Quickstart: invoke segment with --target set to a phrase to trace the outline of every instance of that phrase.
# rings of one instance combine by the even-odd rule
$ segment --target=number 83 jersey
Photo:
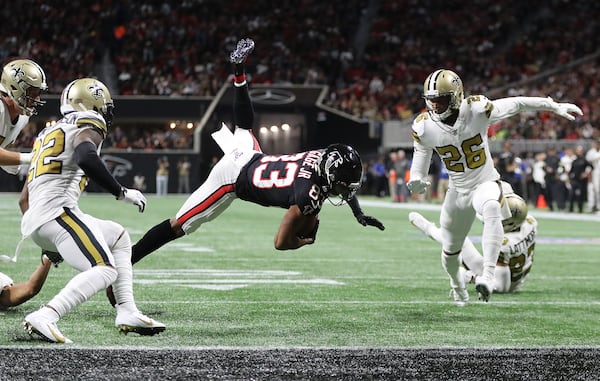
[[[40,132],[36,138],[32,151],[33,157],[28,171],[27,184],[29,196],[29,207],[23,217],[21,226],[23,235],[28,236],[40,226],[62,214],[65,208],[76,208],[79,198],[87,183],[87,178],[82,169],[78,166],[74,151],[74,140],[78,133],[84,129],[91,128],[97,130],[102,136],[106,136],[106,125],[102,116],[94,111],[71,112],[53,126],[47,127]]]
[[[257,154],[243,168],[236,182],[236,195],[241,199],[265,206],[278,206],[286,209],[293,205],[297,205],[304,215],[311,215],[318,214],[326,196],[321,188],[318,174],[316,172],[316,164],[325,150],[317,150],[287,155],[275,155]]]

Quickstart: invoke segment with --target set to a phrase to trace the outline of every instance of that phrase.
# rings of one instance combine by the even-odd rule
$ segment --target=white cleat
[[[165,325],[145,315],[138,311],[134,312],[128,312],[124,311],[118,313],[115,321],[115,325],[121,333],[126,334],[133,332],[146,336],[150,336],[161,333],[166,329]]]
[[[43,315],[45,314],[39,310],[38,311],[28,314],[23,321],[23,326],[26,332],[32,337],[35,335],[42,340],[54,343],[63,343],[68,344],[73,342],[63,335],[57,327],[56,322],[51,320],[47,317]]]
[[[469,301],[469,296],[467,291],[466,288],[462,287],[456,287],[451,289],[450,294],[450,295],[454,298],[456,306],[461,307],[463,307],[467,305]]]
[[[475,284],[475,287],[478,293],[479,300],[483,300],[482,301],[487,303],[493,291],[493,282],[490,280],[486,278],[482,277],[477,277]]]
[[[426,236],[433,240],[436,240],[430,235],[429,231],[430,227],[435,225],[434,223],[428,220],[418,212],[410,212],[408,216],[410,223],[418,229],[422,231]]]
[[[230,54],[230,62],[235,64],[239,64],[243,63],[254,49],[255,45],[254,41],[248,37],[247,39],[243,39],[239,40],[236,47]]]

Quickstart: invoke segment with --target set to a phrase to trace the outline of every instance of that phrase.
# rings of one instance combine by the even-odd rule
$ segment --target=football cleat
[[[429,230],[430,227],[435,225],[434,223],[428,220],[418,212],[410,212],[408,217],[411,224],[420,230],[428,237],[433,240],[435,239],[430,235]]]
[[[463,287],[453,287],[450,292],[450,295],[454,298],[456,306],[461,307],[463,307],[467,305],[469,301],[469,296],[467,290]]]
[[[161,333],[166,329],[165,325],[143,314],[139,311],[131,312],[122,311],[117,314],[115,321],[115,325],[118,329],[120,333],[127,334],[131,332],[137,333],[144,336],[150,336]]]
[[[477,277],[475,285],[475,287],[478,293],[479,300],[481,300],[484,302],[488,302],[491,295],[493,291],[493,282],[490,280],[484,277]]]
[[[42,340],[53,343],[66,343],[64,344],[72,343],[72,341],[63,335],[57,327],[55,322],[46,317],[42,311],[38,309],[38,311],[28,314],[23,321],[24,330],[32,337],[35,335]]]
[[[255,45],[253,40],[249,38],[245,39],[238,41],[236,49],[231,52],[230,57],[230,62],[236,64],[240,64],[244,62],[249,55],[253,50]]]

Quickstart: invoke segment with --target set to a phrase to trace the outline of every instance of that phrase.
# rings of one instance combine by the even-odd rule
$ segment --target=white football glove
[[[560,103],[553,101],[554,105],[554,112],[558,115],[563,117],[569,120],[575,120],[575,116],[571,114],[579,115],[579,116],[583,115],[582,110],[577,105],[569,103]]]
[[[425,193],[431,184],[429,181],[424,181],[420,179],[415,179],[417,180],[410,180],[407,184],[408,189],[409,189],[412,194],[420,194]]]
[[[123,187],[120,196],[116,199],[138,206],[140,214],[144,212],[147,201],[144,195],[139,191],[135,189],[129,189]]]

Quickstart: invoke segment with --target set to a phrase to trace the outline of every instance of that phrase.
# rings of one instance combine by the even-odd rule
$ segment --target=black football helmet
[[[338,204],[347,201],[353,197],[361,186],[362,173],[363,169],[361,160],[358,152],[348,145],[336,143],[328,146],[322,156],[318,164],[318,170],[319,174],[323,180],[323,191],[328,195],[340,196],[341,200]]]

